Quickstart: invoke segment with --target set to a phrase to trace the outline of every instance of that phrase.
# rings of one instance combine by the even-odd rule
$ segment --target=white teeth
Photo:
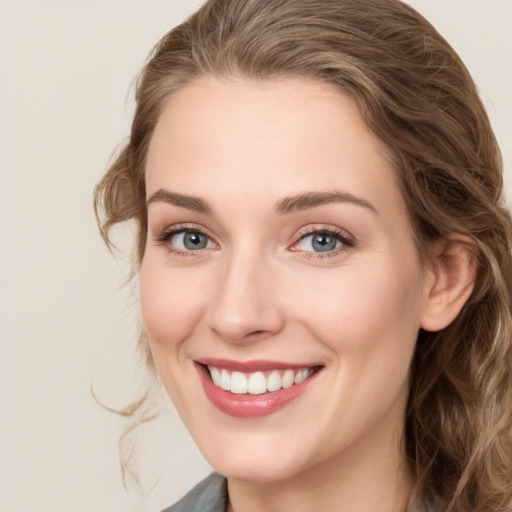
[[[294,383],[297,384],[298,384],[304,381],[307,377],[307,370],[302,370],[298,372],[297,372],[294,379]]]
[[[286,370],[282,378],[282,386],[285,390],[286,389],[290,387],[294,384],[294,379],[295,375],[293,371],[293,370],[288,369],[290,370]]]
[[[214,367],[209,367],[209,369],[212,380],[216,386],[221,387],[221,375],[220,370]]]
[[[281,376],[278,370],[273,370],[270,374],[267,379],[267,390],[270,392],[279,390],[282,387]]]
[[[251,374],[248,380],[248,386],[247,386],[249,394],[261,394],[267,392],[267,386],[266,379],[263,373],[259,372]]]
[[[246,374],[241,372],[231,372],[225,369],[220,369],[212,366],[208,366],[209,373],[214,384],[224,390],[237,394],[244,394],[248,393],[254,395],[277,391],[282,388],[287,389],[295,384],[299,384],[308,378],[314,371],[310,368],[306,368],[298,370],[287,369],[286,371],[280,370],[274,370],[266,374],[260,371]]]
[[[237,394],[243,394],[247,393],[247,388],[248,382],[247,378],[243,373],[239,372],[233,372],[231,376],[231,392]]]
[[[227,370],[223,369],[221,373],[221,380],[220,387],[224,390],[229,391],[231,388],[231,378],[229,373]]]

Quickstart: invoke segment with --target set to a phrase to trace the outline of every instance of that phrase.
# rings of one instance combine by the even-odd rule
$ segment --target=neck
[[[311,468],[284,480],[273,482],[252,482],[228,479],[229,504],[227,512],[313,512],[319,510],[338,510],[344,512],[358,512],[372,510],[378,510],[384,512],[406,512],[409,507],[413,490],[414,480],[405,460],[401,432],[389,432],[386,439],[382,439],[382,430],[372,444],[366,439],[363,447],[355,446]]]

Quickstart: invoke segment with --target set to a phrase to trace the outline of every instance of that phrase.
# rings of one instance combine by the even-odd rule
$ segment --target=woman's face
[[[156,366],[163,383],[198,446],[216,470],[229,477],[261,482],[281,480],[334,463],[338,468],[378,463],[399,452],[407,398],[409,367],[428,292],[427,277],[419,262],[404,202],[384,152],[365,125],[352,100],[320,82],[293,79],[257,83],[203,79],[176,92],[162,112],[150,145],[147,162],[148,238],[140,273],[142,312]]]

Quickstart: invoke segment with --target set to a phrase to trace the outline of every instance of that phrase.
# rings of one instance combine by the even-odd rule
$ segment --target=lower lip
[[[220,411],[231,416],[249,419],[263,417],[274,413],[281,409],[303,393],[307,388],[319,372],[316,372],[307,379],[299,384],[293,385],[289,388],[257,395],[247,394],[235,394],[224,390],[214,385],[205,366],[196,363],[196,367],[200,376],[201,381],[207,397]]]

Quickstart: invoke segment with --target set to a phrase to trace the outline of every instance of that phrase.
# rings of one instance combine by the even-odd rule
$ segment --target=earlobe
[[[424,306],[421,317],[421,327],[427,331],[438,331],[446,327],[455,319],[470,296],[476,279],[478,260],[477,256],[478,250],[476,244],[471,238],[460,235],[452,235],[444,239],[437,244],[431,258]]]

